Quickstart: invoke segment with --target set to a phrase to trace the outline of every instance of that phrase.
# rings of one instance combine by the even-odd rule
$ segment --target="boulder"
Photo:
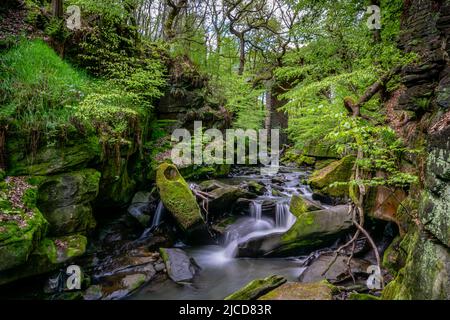
[[[71,235],[71,236],[56,238],[47,238],[43,239],[29,257],[27,263],[13,269],[10,269],[0,274],[0,285],[2,285],[19,279],[42,274],[54,271],[58,269],[63,265],[84,254],[86,249],[87,241],[86,237],[79,235]]]
[[[97,285],[89,287],[84,293],[82,297],[86,300],[115,300],[124,298],[137,290],[156,276],[156,274],[164,270],[156,267],[163,262],[158,252],[151,252],[145,247],[141,247],[122,251],[109,259],[104,259],[99,263],[94,263],[94,272],[93,276]]]
[[[263,195],[267,190],[264,185],[255,181],[248,181],[247,183],[246,181],[246,186],[249,192],[253,193],[257,195]]]
[[[35,188],[28,183],[25,178],[12,177],[14,178],[7,178],[5,182],[0,183],[0,272],[24,264],[45,234],[48,226],[47,222],[35,205],[36,192]]]
[[[322,194],[328,195],[334,197],[348,197],[349,193],[349,187],[345,185],[342,186],[328,187],[332,184],[336,182],[349,182],[352,174],[352,169],[354,165],[355,160],[355,156],[347,156],[342,159],[338,161],[333,162],[324,168],[313,173],[308,182],[313,189]]]
[[[266,294],[257,300],[333,300],[333,287],[329,284],[325,282],[308,283],[288,282],[284,284]]]
[[[304,213],[307,212],[311,211],[315,211],[323,209],[319,204],[304,198],[298,195],[294,195],[291,199],[290,204],[290,211],[294,216],[298,217]]]
[[[386,286],[382,293],[382,299],[393,300],[450,300],[450,255],[448,247],[429,238],[429,235],[421,233],[421,231],[417,230],[408,232],[404,239],[400,242],[399,249],[406,258],[404,265],[397,273],[396,278]]]
[[[287,281],[284,277],[275,275],[262,279],[257,279],[252,281],[242,288],[230,295],[225,298],[225,300],[255,300],[267,293],[280,286]]]
[[[50,224],[50,233],[55,236],[65,235],[80,232],[85,232],[94,228],[96,223],[92,213],[91,202],[97,197],[99,189],[100,173],[93,169],[83,169],[85,170],[76,171],[48,177],[40,184],[38,192],[38,206]]]
[[[302,273],[299,278],[299,281],[305,283],[310,283],[320,281],[325,279],[332,283],[340,282],[351,278],[348,269],[347,263],[348,257],[346,256],[339,255],[334,263],[330,267],[330,263],[334,260],[334,254],[323,254],[311,263]],[[366,274],[367,268],[372,264],[365,260],[354,258],[351,261],[350,266],[351,270],[354,275],[361,274]]]
[[[239,199],[251,199],[256,198],[256,195],[246,190],[240,186],[233,186],[225,184],[215,180],[211,180],[200,183],[201,190],[207,192],[211,195],[211,199],[208,202],[208,206],[209,212],[215,215],[219,215],[226,212],[230,213],[233,207],[238,200]]]
[[[184,231],[188,231],[203,223],[201,212],[197,202],[189,187],[189,186],[177,170],[176,166],[167,163],[163,163],[158,168],[156,181],[161,199],[165,207],[172,215],[180,228]]]
[[[174,248],[170,249],[166,248],[160,248],[160,254],[164,261],[169,277],[175,282],[179,283],[188,282],[192,281],[195,275],[199,268],[194,259],[189,257],[182,249]]]
[[[152,212],[154,211],[151,205],[151,192],[147,192],[139,191],[134,196],[129,207],[128,206],[127,212],[139,222],[143,227],[147,227],[150,223]]]
[[[327,209],[310,212],[306,212],[297,216],[297,220],[293,226],[285,233],[277,233],[266,236],[256,237],[239,244],[238,249],[238,256],[243,257],[272,256],[286,256],[294,254],[306,254],[319,247],[323,247],[332,243],[340,236],[351,228],[353,224],[351,215],[348,206],[344,205]]]
[[[8,143],[8,152],[11,156],[8,174],[16,176],[21,175],[48,175],[77,170],[84,168],[90,163],[99,158],[101,150],[99,141],[94,136],[89,143],[81,143],[69,146],[63,148],[59,147],[44,147],[37,152],[32,161],[28,158],[24,152],[25,148],[22,146],[25,144],[14,140]]]

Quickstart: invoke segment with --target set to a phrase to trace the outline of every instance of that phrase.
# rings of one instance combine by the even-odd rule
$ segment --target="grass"
[[[50,137],[63,127],[66,131],[74,110],[69,106],[78,104],[83,98],[88,90],[91,82],[86,74],[74,68],[63,60],[46,44],[40,40],[28,41],[22,40],[19,44],[0,56],[0,123],[8,123],[26,133],[35,131],[46,134]]]

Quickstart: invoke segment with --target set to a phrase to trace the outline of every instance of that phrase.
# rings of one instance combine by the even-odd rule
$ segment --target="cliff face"
[[[393,299],[450,299],[450,125],[450,1],[436,1],[432,0],[414,1],[407,0],[404,5],[404,14],[402,24],[403,31],[400,43],[405,52],[417,52],[420,62],[404,67],[402,74],[402,89],[393,96],[395,100],[390,124],[413,146],[426,145],[426,159],[410,159],[413,165],[421,170],[422,188],[410,196],[419,203],[417,207],[407,211],[408,226],[406,235],[396,248],[397,260],[401,262],[396,278],[386,288],[383,294],[384,298]]]

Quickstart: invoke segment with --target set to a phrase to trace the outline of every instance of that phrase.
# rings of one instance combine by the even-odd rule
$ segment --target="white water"
[[[160,201],[155,212],[152,222],[152,226],[151,224],[150,228],[153,229],[157,227],[161,224],[161,219],[163,214],[164,208],[162,201]]]
[[[234,227],[227,231],[224,236],[224,240],[225,248],[213,254],[211,258],[219,264],[221,264],[236,257],[238,251],[239,245],[248,241],[251,239],[265,236],[277,233],[283,233],[289,230],[295,222],[296,220],[295,216],[289,211],[289,203],[284,199],[276,203],[275,217],[275,221],[268,219],[262,217],[262,201],[253,201],[250,206],[250,219],[242,219],[234,225]]]
[[[146,228],[142,234],[139,239],[141,240],[146,238],[150,236],[153,231],[161,224],[162,220],[163,214],[165,210],[163,203],[160,201],[154,214],[150,227]]]
[[[260,221],[262,217],[262,202],[254,201],[252,203],[251,201],[250,211],[251,215],[256,221]]]

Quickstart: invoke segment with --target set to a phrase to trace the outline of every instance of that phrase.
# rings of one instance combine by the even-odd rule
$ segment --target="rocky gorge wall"
[[[405,1],[400,44],[404,51],[418,53],[420,62],[404,67],[402,71],[402,88],[394,94],[393,100],[388,103],[388,111],[391,124],[409,143],[413,147],[426,146],[425,157],[414,157],[408,160],[412,166],[419,169],[421,176],[421,189],[412,191],[409,198],[404,201],[397,211],[397,216],[402,217],[406,232],[404,237],[395,242],[385,254],[384,265],[392,268],[397,277],[388,284],[383,293],[385,299],[450,299],[450,130],[450,66],[449,62],[450,44],[450,1],[427,1]],[[389,110],[390,103],[394,110]]]

